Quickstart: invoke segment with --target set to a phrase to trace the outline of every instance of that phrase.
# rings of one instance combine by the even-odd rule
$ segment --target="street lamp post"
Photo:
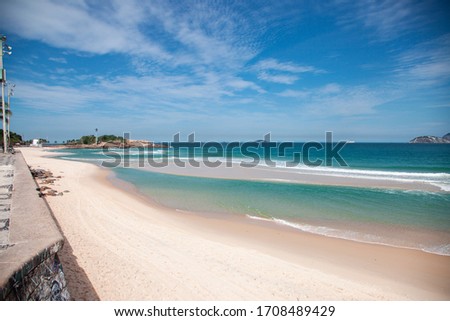
[[[9,55],[11,54],[11,47],[6,44],[6,36],[0,35],[1,46],[0,47],[0,72],[1,92],[2,108],[2,112],[3,146],[3,152],[6,153],[8,152],[8,143],[6,131],[6,110],[5,93],[6,75],[6,71],[3,67],[3,54],[5,53]]]

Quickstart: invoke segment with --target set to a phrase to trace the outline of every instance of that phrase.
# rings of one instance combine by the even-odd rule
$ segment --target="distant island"
[[[416,137],[408,142],[411,143],[450,143],[450,133],[448,133],[442,137],[432,136],[422,136]]]
[[[65,144],[68,148],[83,149],[96,149],[105,147],[116,148],[138,148],[142,147],[147,148],[168,148],[165,145],[143,140],[136,140],[124,139],[123,137],[114,135],[103,135],[96,138],[94,135],[89,135],[87,136],[83,136],[79,139],[68,140]]]

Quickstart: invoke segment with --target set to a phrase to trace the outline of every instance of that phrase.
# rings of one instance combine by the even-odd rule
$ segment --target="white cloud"
[[[278,94],[280,96],[285,97],[300,98],[304,98],[309,96],[311,92],[307,91],[295,90],[288,89]]]
[[[278,60],[271,58],[265,59],[258,62],[251,68],[258,73],[258,79],[266,81],[271,82],[289,85],[295,83],[300,77],[297,75],[304,73],[322,73],[325,72],[312,66],[305,65],[305,66],[300,65],[289,62],[279,62]]]
[[[287,72],[296,73],[315,72],[313,73],[321,72],[321,71],[311,66],[303,66],[295,64],[291,62],[280,62],[275,59],[272,58],[259,61],[254,67],[257,70],[271,70]]]
[[[321,87],[305,90],[294,90],[288,89],[282,92],[278,93],[279,96],[286,97],[304,98],[307,97],[324,97],[338,94],[339,93],[343,90],[341,85],[335,83],[331,83],[325,85]]]
[[[365,86],[343,86],[335,83],[331,83],[321,87],[305,90],[286,90],[278,94],[279,96],[296,99],[296,104],[301,112],[305,113],[327,117],[335,115],[346,116],[350,116],[372,114],[376,112],[375,108],[379,105],[390,101],[396,97],[395,93],[391,91],[387,92],[380,89],[370,89]]]
[[[100,113],[106,111],[112,113],[122,112],[129,116],[131,112],[138,112],[141,116],[148,115],[161,115],[177,111],[200,114],[215,113],[215,107],[245,103],[249,103],[250,100],[245,100],[246,96],[240,95],[240,91],[251,90],[264,93],[262,89],[253,83],[236,77],[224,78],[213,73],[205,76],[208,79],[199,79],[185,75],[172,75],[158,74],[150,76],[126,76],[111,78],[98,78],[95,82],[76,83],[79,85],[71,85],[63,81],[58,81],[59,85],[50,85],[25,81],[17,81],[18,87],[16,99],[29,108],[55,113],[76,113],[83,112]],[[54,73],[56,83],[58,74]]]
[[[319,91],[319,95],[313,94],[309,102],[305,103],[301,108],[302,110],[313,114],[325,116],[335,115],[348,116],[371,114],[375,113],[375,107],[392,99],[391,97],[384,96],[376,90],[370,90],[362,86],[355,87],[350,87],[337,93],[331,94],[327,93],[324,95]]]
[[[41,41],[55,47],[96,54],[103,54],[112,52],[127,53],[134,51],[143,54],[148,54],[160,59],[167,59],[170,55],[156,43],[152,42],[140,32],[138,27],[142,20],[136,19],[125,18],[124,14],[131,14],[133,18],[139,17],[132,13],[131,7],[135,14],[139,7],[136,3],[132,4],[126,0],[127,5],[114,2],[117,6],[116,10],[109,10],[107,15],[99,15],[100,10],[93,10],[85,1],[72,1],[66,2],[46,0],[35,1],[19,0],[7,0],[2,2],[2,8],[0,16],[8,30],[25,38]]]
[[[69,69],[56,68],[48,78],[67,87],[62,88],[46,85],[31,87],[31,82],[25,87],[35,93],[46,93],[38,103],[30,102],[38,108],[55,108],[59,105],[75,107],[84,103],[89,105],[93,101],[104,102],[104,92],[110,93],[112,97],[129,101],[131,105],[152,106],[156,108],[181,108],[219,102],[222,97],[243,101],[242,92],[248,90],[264,93],[262,88],[250,80],[245,80],[237,74],[243,70],[245,65],[259,50],[258,37],[267,21],[263,18],[252,24],[245,18],[250,14],[255,14],[247,7],[241,11],[231,10],[226,3],[218,5],[210,2],[186,3],[177,5],[160,2],[112,1],[108,2],[60,1],[44,0],[40,1],[6,0],[6,13],[0,15],[7,23],[15,26],[10,31],[25,38],[38,40],[55,47],[69,49],[69,54],[76,50],[78,55],[85,53],[92,54],[121,53],[131,58],[135,76],[120,77],[103,81],[92,78],[83,84],[84,88],[79,93],[84,100],[79,98],[66,101],[63,94],[57,93],[59,89],[69,97],[73,97],[77,91],[74,76],[65,74]],[[64,58],[50,57],[50,61],[64,63]],[[27,100],[32,98],[25,94],[21,98]],[[292,77],[278,80],[290,82]],[[120,84],[111,89],[112,82]],[[133,97],[126,97],[126,93]]]
[[[287,13],[285,5],[270,5],[270,15],[268,4],[250,5],[243,3],[215,3],[204,1],[175,4],[162,1],[143,2],[133,1],[88,2],[83,0],[65,1],[42,0],[38,1],[16,0],[6,0],[0,18],[4,19],[6,26],[11,26],[9,31],[25,38],[41,41],[49,45],[74,51],[79,55],[84,53],[101,55],[111,53],[118,53],[126,55],[130,58],[136,73],[142,76],[179,74],[188,75],[197,81],[196,86],[189,85],[189,81],[184,85],[191,89],[194,94],[200,87],[222,95],[234,96],[239,91],[249,89],[260,93],[264,92],[259,85],[236,75],[245,69],[246,64],[258,54],[262,45],[260,37],[268,30],[271,24],[289,24],[292,19],[298,19],[294,14],[295,5]],[[288,85],[299,79],[298,74],[305,73],[316,73],[321,71],[311,66],[298,65],[291,62],[280,62],[274,59],[267,59],[259,62],[251,71],[257,73],[258,79]],[[61,63],[67,62],[64,58],[50,57],[50,61]]]
[[[378,1],[372,0],[350,1],[343,1],[339,0],[336,4],[341,8],[345,10],[338,20],[340,24],[349,27],[355,27],[355,24],[360,25],[374,32],[379,40],[390,40],[398,37],[406,33],[412,32],[416,32],[418,28],[427,23],[433,17],[426,15],[427,7],[427,2],[420,2],[409,0],[400,1],[394,0],[388,0]]]
[[[418,44],[410,50],[401,53],[398,57],[398,62],[397,67],[394,71],[399,80],[410,85],[421,87],[435,86],[441,84],[445,84],[450,78],[450,34],[446,34],[433,40]]]
[[[18,81],[15,99],[22,101],[27,108],[58,113],[63,113],[67,112],[76,113],[88,110],[97,102],[104,101],[113,101],[114,97],[103,91],[98,91],[93,88],[85,87],[72,87],[59,85],[55,86],[24,81]]]
[[[246,8],[244,4],[237,4],[229,2],[218,3],[206,1],[197,2],[181,3],[177,5],[166,2],[148,2],[145,7],[153,21],[155,28],[169,47],[171,47],[173,56],[169,63],[175,67],[195,67],[202,66],[211,70],[234,73],[241,70],[248,60],[252,59],[260,50],[258,39],[264,29],[263,24],[268,23],[262,20],[251,25],[247,17],[251,13],[250,8]],[[241,11],[235,10],[232,5],[242,5]]]
[[[63,64],[67,64],[67,62],[66,58],[60,57],[49,57],[48,60],[51,61]]]
[[[299,79],[298,77],[294,75],[280,74],[269,74],[265,72],[261,72],[258,76],[258,79],[264,80],[266,81],[278,83],[283,84],[288,84],[286,85],[292,84]]]
[[[323,94],[335,94],[340,92],[341,90],[341,86],[337,84],[333,83],[331,83],[324,86],[324,87],[320,89],[320,92]]]
[[[244,80],[240,78],[237,78],[233,77],[235,78],[230,78],[225,84],[226,87],[230,87],[234,89],[239,90],[251,89],[256,91],[260,93],[264,93],[265,91],[254,83],[250,81]]]

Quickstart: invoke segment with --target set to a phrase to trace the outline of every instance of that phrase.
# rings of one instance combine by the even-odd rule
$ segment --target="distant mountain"
[[[450,143],[450,133],[448,133],[442,137],[432,136],[422,136],[416,137],[409,142],[412,143]]]

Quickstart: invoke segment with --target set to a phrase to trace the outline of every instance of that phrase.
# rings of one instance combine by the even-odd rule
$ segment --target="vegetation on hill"
[[[68,139],[67,144],[80,144],[91,145],[95,144],[96,139],[94,135],[86,135],[88,136],[83,136],[79,139],[75,139],[69,140]],[[97,141],[99,144],[103,142],[118,142],[122,143],[124,141],[123,137],[114,135],[103,135],[98,137]]]

